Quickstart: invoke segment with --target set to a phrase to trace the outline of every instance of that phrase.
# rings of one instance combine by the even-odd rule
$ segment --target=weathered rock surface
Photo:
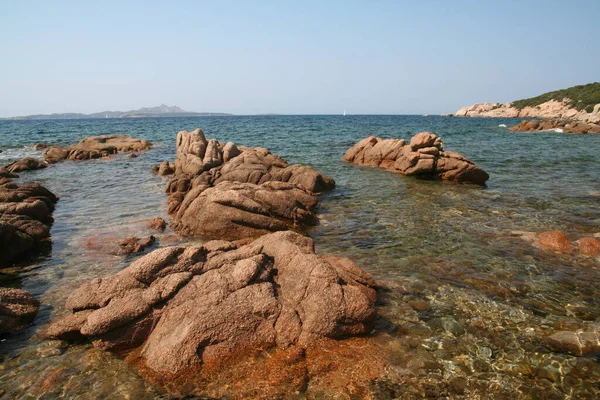
[[[26,328],[36,316],[39,310],[39,301],[26,291],[20,289],[8,288],[0,288],[0,334],[5,334]]]
[[[35,150],[39,150],[46,149],[48,146],[44,143],[38,143],[33,146],[34,151]]]
[[[0,169],[0,266],[8,265],[12,261],[35,250],[43,244],[48,242],[53,211],[58,198],[48,190],[39,184],[31,183],[17,185],[9,179],[15,176],[4,169]]]
[[[151,147],[151,143],[147,140],[135,138],[126,135],[118,134],[111,134],[84,138],[79,142],[68,147],[52,146],[48,148],[44,154],[44,158],[47,163],[55,163],[64,159],[75,160],[87,160],[110,156],[119,152],[142,151],[147,150]]]
[[[576,120],[558,119],[546,119],[544,120],[524,120],[520,123],[510,128],[511,131],[526,131],[530,132],[535,131],[540,131],[557,130],[566,133],[584,134],[587,133],[600,133],[600,125]]]
[[[543,232],[538,235],[539,246],[544,249],[549,250],[557,251],[567,253],[572,251],[573,247],[571,243],[565,234],[561,231],[550,231],[548,232]]]
[[[35,158],[27,157],[17,161],[13,162],[5,167],[9,172],[19,172],[33,170],[41,169],[47,167],[47,163],[41,160]]]
[[[43,337],[69,340],[86,337],[99,349],[118,351],[138,348],[143,366],[158,374],[181,374],[231,355],[294,345],[304,346],[322,338],[342,338],[366,333],[376,314],[374,307],[376,296],[373,279],[350,260],[333,256],[315,255],[312,240],[294,232],[286,231],[266,235],[245,246],[236,248],[235,244],[225,241],[212,241],[200,246],[161,248],[137,260],[116,275],[89,281],[71,293],[66,304],[72,313],[51,323],[43,332]]]
[[[168,210],[172,217],[171,224],[178,231],[185,234],[216,238],[237,239],[259,236],[266,233],[293,228],[298,229],[315,222],[314,208],[317,204],[316,193],[331,189],[336,185],[332,179],[308,166],[288,164],[285,160],[263,148],[239,147],[232,143],[223,144],[214,139],[207,140],[200,129],[191,132],[181,131],[177,137],[177,158],[175,162],[175,173],[168,185],[167,191],[169,198]]]
[[[596,124],[600,123],[600,108],[598,105],[589,113],[584,110],[578,110],[569,104],[570,99],[566,98],[561,101],[555,100],[551,100],[533,107],[529,106],[519,109],[513,106],[512,102],[503,104],[497,103],[479,103],[459,109],[454,115],[458,117],[480,117],[503,118],[525,118],[566,119],[592,123]]]
[[[361,165],[374,166],[390,170],[405,175],[431,179],[439,179],[463,183],[472,183],[482,185],[488,180],[490,175],[458,153],[444,150],[441,138],[429,132],[421,132],[413,137],[409,143],[402,139],[391,139],[385,140],[372,136],[362,140],[350,148],[345,154],[344,159],[349,162]]]
[[[151,229],[155,230],[159,232],[163,232],[165,230],[166,226],[166,222],[163,218],[159,217],[157,217],[147,221],[147,227]]]

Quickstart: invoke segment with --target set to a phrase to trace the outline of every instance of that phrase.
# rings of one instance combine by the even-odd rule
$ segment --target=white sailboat
[[[343,115],[344,116],[346,116],[346,110],[344,110]]]

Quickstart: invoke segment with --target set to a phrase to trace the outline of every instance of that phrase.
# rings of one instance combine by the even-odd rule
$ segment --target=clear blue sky
[[[46,1],[0,0],[0,116],[61,112],[93,112],[107,110],[126,110],[165,103],[193,111],[219,111],[240,114],[267,113],[352,113],[409,114],[454,112],[461,106],[483,101],[508,101],[582,83],[600,81],[600,0],[440,1],[269,1]]]

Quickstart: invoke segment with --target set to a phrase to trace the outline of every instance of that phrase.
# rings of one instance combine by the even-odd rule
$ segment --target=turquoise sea
[[[375,335],[388,346],[398,368],[408,367],[410,358],[431,361],[431,368],[415,369],[413,379],[390,383],[419,398],[426,395],[429,385],[438,385],[451,398],[600,398],[600,357],[574,357],[546,350],[541,338],[562,326],[579,327],[600,326],[600,258],[568,256],[538,250],[510,232],[562,230],[573,240],[600,233],[600,135],[571,135],[551,132],[537,133],[512,132],[500,125],[512,126],[520,121],[508,119],[469,119],[411,116],[255,116],[21,121],[0,121],[0,166],[25,156],[42,156],[30,146],[39,143],[66,145],[90,135],[121,133],[150,140],[156,145],[136,158],[119,157],[85,162],[64,162],[42,170],[21,173],[20,181],[39,181],[61,198],[54,214],[51,255],[0,271],[0,285],[27,289],[43,303],[41,311],[31,328],[0,340],[0,392],[7,398],[161,398],[167,396],[150,387],[119,357],[95,350],[86,344],[67,348],[37,339],[36,332],[51,319],[64,313],[64,299],[82,280],[109,275],[128,265],[135,257],[99,256],[84,245],[89,239],[126,231],[131,222],[166,215],[165,179],[151,174],[151,165],[174,159],[176,132],[201,127],[207,137],[244,145],[266,147],[293,163],[308,164],[336,179],[337,189],[320,197],[319,224],[307,233],[315,239],[317,251],[349,257],[377,279],[391,282],[392,289],[378,309],[394,325]],[[446,149],[461,153],[491,175],[486,187],[417,180],[378,169],[347,164],[342,159],[345,150],[368,135],[406,139],[424,130],[441,136]],[[156,246],[168,245],[182,240],[172,236]],[[399,348],[409,341],[416,345],[398,355]],[[381,391],[381,398],[389,397],[393,389]]]

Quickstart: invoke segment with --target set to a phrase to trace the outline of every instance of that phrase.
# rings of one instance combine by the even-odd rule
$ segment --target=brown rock
[[[19,161],[14,162],[10,164],[5,167],[9,172],[19,172],[39,169],[46,168],[47,166],[46,162],[33,158],[27,157]]]
[[[545,338],[545,345],[553,351],[571,354],[577,356],[585,356],[597,354],[600,354],[600,331],[596,330],[592,331],[559,331]]]
[[[134,138],[126,135],[119,134],[105,135],[88,137],[81,140],[81,141],[66,148],[55,146],[50,146],[44,155],[46,162],[53,163],[66,159],[73,160],[84,160],[95,159],[112,155],[121,152],[142,151],[147,150],[151,147],[151,143],[146,140]]]
[[[5,288],[0,288],[0,334],[4,334],[9,333],[26,328],[36,316],[39,310],[40,302],[29,293],[21,289]]]
[[[127,238],[123,240],[120,244],[120,250],[116,255],[125,255],[133,253],[138,253],[144,251],[148,247],[152,246],[155,241],[155,236],[150,236],[144,239],[136,237]]]
[[[64,147],[56,146],[51,146],[44,152],[44,158],[46,162],[52,164],[61,161],[65,159],[69,156],[69,149]]]
[[[600,255],[600,242],[597,238],[591,237],[585,237],[577,241],[578,246],[580,254],[592,256]]]
[[[594,123],[590,123],[565,119],[555,118],[555,119],[533,120],[531,121],[525,120],[509,129],[513,131],[546,131],[558,129],[561,129],[563,133],[573,133],[577,134],[594,133],[600,133],[600,125]]]
[[[159,232],[163,232],[165,230],[166,226],[166,222],[163,218],[159,217],[151,219],[147,223],[147,227],[151,229],[155,230]]]
[[[548,232],[543,232],[538,235],[539,246],[544,249],[549,250],[560,251],[558,252],[568,253],[572,251],[572,245],[565,234],[560,231],[550,231]]]
[[[172,175],[175,171],[175,165],[166,161],[164,161],[160,163],[162,164],[152,166],[152,172],[155,174],[163,176],[166,175]]]
[[[0,187],[0,266],[6,266],[19,257],[24,256],[39,249],[49,242],[50,227],[53,221],[51,216],[58,198],[44,187],[38,184],[27,184],[17,185],[11,182],[9,178],[0,178],[6,180]]]
[[[428,179],[440,179],[463,183],[473,183],[482,185],[490,178],[487,173],[458,153],[443,150],[443,145],[440,138],[430,132],[421,132],[413,137],[408,146],[404,140],[392,139],[385,140],[371,136],[362,140],[350,148],[344,156],[345,160],[356,164],[381,167],[404,175],[415,176]]]
[[[279,156],[270,153],[267,149],[238,147],[232,143],[223,145],[214,139],[207,140],[200,129],[190,132],[182,131],[177,134],[177,158],[175,162],[175,173],[168,185],[167,192],[169,196],[168,211],[172,216],[172,227],[187,235],[197,235],[217,238],[240,239],[246,236],[255,237],[265,233],[293,228],[301,229],[306,225],[314,223],[316,219],[313,211],[317,201],[313,193],[332,189],[336,185],[332,179],[307,166],[289,164]],[[165,161],[162,165],[170,165]],[[160,174],[160,168],[155,171]]]
[[[184,377],[191,371],[199,371],[232,355],[246,360],[249,354],[261,353],[276,347],[284,349],[290,346],[309,346],[324,338],[339,338],[366,333],[375,317],[374,301],[376,296],[372,278],[348,259],[330,256],[320,257],[314,253],[313,240],[288,231],[266,235],[247,245],[239,248],[229,242],[215,241],[199,246],[162,248],[142,257],[114,276],[90,281],[73,292],[67,300],[67,307],[75,312],[50,324],[42,333],[44,337],[70,340],[78,335],[88,337],[97,348],[127,350],[141,345],[137,365],[154,374]]]
[[[45,143],[38,143],[33,146],[34,151],[35,150],[39,150],[44,149],[48,147]]]

